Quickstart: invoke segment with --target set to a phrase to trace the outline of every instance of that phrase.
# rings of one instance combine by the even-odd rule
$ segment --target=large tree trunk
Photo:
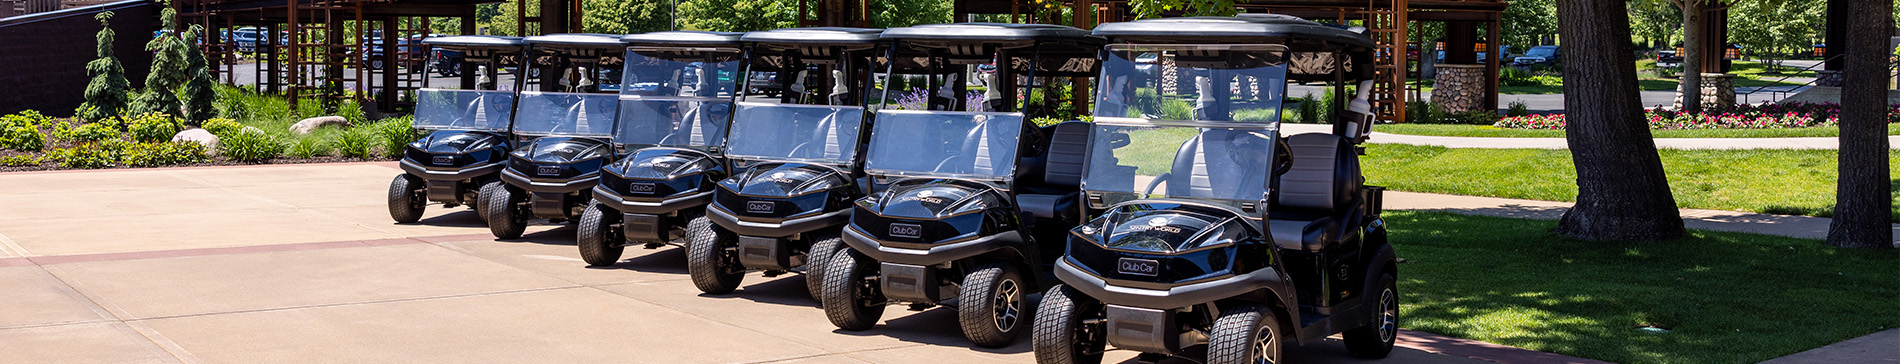
[[[1890,172],[1887,157],[1889,144],[1885,134],[1886,114],[1888,35],[1893,33],[1890,15],[1894,10],[1891,0],[1850,0],[1849,5],[1849,19],[1831,19],[1846,22],[1848,27],[1842,90],[1842,112],[1839,120],[1840,144],[1838,163],[1839,175],[1835,209],[1827,240],[1828,245],[1840,247],[1893,248]]]
[[[1583,0],[1558,0],[1557,5],[1561,36],[1568,48],[1585,50],[1566,55],[1564,76],[1565,108],[1572,111],[1568,114],[1567,139],[1576,169],[1579,192],[1576,205],[1564,214],[1557,229],[1560,234],[1587,240],[1664,240],[1681,236],[1684,229],[1653,139],[1643,115],[1635,71],[1626,3],[1622,1]]]
[[[1684,47],[1681,76],[1678,90],[1682,101],[1682,110],[1690,112],[1701,111],[1701,78],[1704,49],[1703,30],[1705,25],[1703,0],[1681,0],[1677,2],[1683,14]]]

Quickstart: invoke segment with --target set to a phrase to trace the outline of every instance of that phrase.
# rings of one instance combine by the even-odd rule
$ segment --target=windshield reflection
[[[417,91],[417,102],[413,124],[416,128],[433,129],[485,130],[503,130],[508,128],[509,119],[515,100],[514,91],[451,90],[445,89],[422,89]]]
[[[1016,162],[1017,148],[1024,116],[1017,113],[931,112],[880,110],[871,137],[866,169],[874,173],[922,176],[996,178],[1010,176]]]
[[[1276,123],[1280,121],[1280,106],[1285,97],[1286,69],[1281,56],[1285,49],[1277,46],[1140,46],[1118,45],[1112,47],[1103,69],[1103,81],[1095,111],[1097,117],[1124,117],[1154,120]]]
[[[728,142],[728,155],[745,158],[777,160],[799,160],[841,164],[852,162],[857,152],[860,123],[865,114],[863,107],[847,106],[772,104],[742,102],[737,105]]]
[[[1146,125],[1136,122],[1129,123],[1105,121],[1098,123],[1092,136],[1089,165],[1084,182],[1087,190],[1128,193],[1136,197],[1168,197],[1247,201],[1259,201],[1265,196],[1272,155],[1274,130],[1270,128],[1216,128]]]

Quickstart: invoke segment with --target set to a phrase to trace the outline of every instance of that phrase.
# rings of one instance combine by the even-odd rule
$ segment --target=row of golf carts
[[[471,207],[499,238],[518,238],[532,220],[573,223],[581,257],[590,265],[617,265],[625,247],[683,246],[693,284],[708,294],[732,293],[750,272],[802,274],[830,321],[845,330],[869,330],[891,304],[955,308],[962,333],[980,347],[1006,347],[1032,325],[1035,355],[1043,363],[1099,362],[1109,347],[1139,351],[1146,360],[1180,355],[1211,363],[1278,362],[1282,343],[1311,343],[1340,332],[1353,355],[1384,357],[1396,335],[1395,261],[1380,215],[1381,188],[1364,185],[1356,161],[1370,126],[1366,101],[1373,43],[1363,32],[1270,14],[1220,18],[1175,18],[1104,24],[1093,30],[1034,24],[939,24],[890,29],[800,28],[742,33],[668,32],[628,35],[566,34],[528,37],[452,36],[425,39],[432,47],[461,51],[478,72],[462,79],[461,87],[418,90],[415,126],[434,132],[410,145],[388,194],[392,218],[405,224],[419,221],[427,204]],[[1329,81],[1341,97],[1331,133],[1279,134],[1280,111],[1287,82]],[[1067,110],[1092,111],[1093,120],[1038,124],[1033,120]],[[543,68],[538,86],[498,73],[498,69]],[[1063,88],[1094,88],[1093,99],[1066,101]],[[770,96],[750,94],[762,80],[783,91]],[[1028,296],[1043,293],[1032,318]]]

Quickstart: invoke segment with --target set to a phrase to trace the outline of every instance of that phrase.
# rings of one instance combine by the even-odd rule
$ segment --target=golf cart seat
[[[814,130],[812,135],[802,143],[795,147],[790,154],[791,157],[800,158],[839,158],[844,154],[840,143],[856,143],[851,140],[839,140],[838,131],[839,113],[831,113],[818,121],[819,125]]]
[[[1209,129],[1183,142],[1176,154],[1170,172],[1154,182],[1166,184],[1166,195],[1173,197],[1193,197],[1226,199],[1247,201],[1261,199],[1258,193],[1266,183],[1267,167],[1264,162],[1272,151],[1268,149],[1271,143],[1265,134],[1241,130]],[[1248,196],[1248,191],[1255,191],[1253,196]]]
[[[675,144],[704,145],[712,139],[725,135],[727,123],[716,122],[708,118],[717,118],[730,112],[731,104],[719,103],[706,103],[700,107],[687,111],[675,126],[673,133],[662,140],[661,144]]]
[[[1342,227],[1353,211],[1352,206],[1361,184],[1356,151],[1346,138],[1337,135],[1321,133],[1304,133],[1287,137],[1286,142],[1291,152],[1291,169],[1280,177],[1278,198],[1269,216],[1269,230],[1275,243],[1282,249],[1317,252],[1329,245],[1342,241],[1349,235]]]
[[[1042,188],[1026,188],[1024,192],[1017,195],[1017,202],[1022,211],[1037,219],[1063,221],[1073,221],[1078,218],[1077,201],[1080,193],[1075,190],[1081,184],[1084,166],[1088,158],[1088,144],[1091,136],[1092,124],[1081,122],[1065,122],[1055,126],[1049,138],[1050,143],[1041,166]]]

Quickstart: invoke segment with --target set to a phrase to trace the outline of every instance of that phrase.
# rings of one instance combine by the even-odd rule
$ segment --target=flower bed
[[[1795,104],[1741,105],[1721,110],[1706,110],[1700,113],[1687,113],[1659,108],[1645,111],[1647,121],[1652,129],[1661,130],[1701,129],[1768,129],[1837,126],[1840,105],[1832,103],[1797,103]],[[1504,117],[1492,126],[1499,128],[1555,130],[1565,129],[1564,114]],[[1900,123],[1900,106],[1889,108],[1888,117],[1889,123]]]

